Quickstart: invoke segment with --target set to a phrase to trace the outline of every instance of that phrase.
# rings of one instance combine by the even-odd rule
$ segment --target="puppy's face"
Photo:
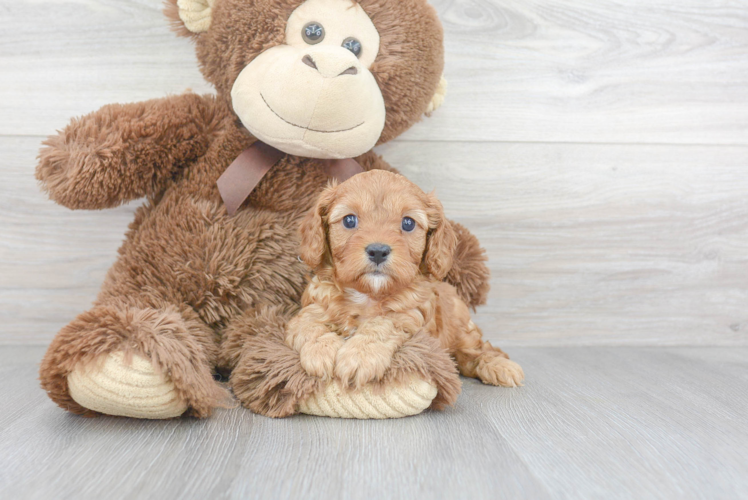
[[[428,195],[402,176],[384,171],[376,170],[357,175],[338,186],[332,186],[323,193],[316,207],[307,217],[302,225],[302,257],[311,267],[332,266],[336,280],[341,286],[348,287],[371,296],[382,296],[409,285],[419,273],[430,273],[441,280],[451,266],[451,258],[457,241],[449,223],[444,218],[441,205],[433,195]]]

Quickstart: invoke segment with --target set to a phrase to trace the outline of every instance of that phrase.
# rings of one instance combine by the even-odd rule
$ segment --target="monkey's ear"
[[[435,93],[428,105],[426,110],[426,114],[430,114],[441,106],[445,99],[447,91],[447,82],[443,75],[440,79]]]
[[[333,181],[321,194],[314,208],[307,213],[300,226],[301,243],[300,248],[300,257],[307,265],[313,269],[320,267],[328,251],[327,234],[327,224],[326,222],[329,208],[334,201],[337,184]]]
[[[171,20],[172,26],[180,35],[189,36],[195,35],[207,31],[210,27],[212,16],[212,8],[217,0],[166,0],[164,11],[167,17]]]
[[[423,260],[427,271],[433,275],[436,279],[441,280],[445,278],[452,266],[453,257],[457,244],[457,236],[450,223],[444,216],[442,205],[433,193],[428,195],[429,201],[429,222],[430,230],[427,241],[425,254]]]

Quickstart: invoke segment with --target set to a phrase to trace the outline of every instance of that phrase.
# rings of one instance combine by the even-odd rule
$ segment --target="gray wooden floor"
[[[516,390],[488,387],[468,378],[455,408],[399,420],[383,421],[353,421],[302,416],[279,420],[267,419],[241,408],[220,411],[209,420],[141,421],[111,417],[87,419],[70,415],[53,405],[34,382],[40,348],[0,347],[0,402],[0,498],[383,498],[463,498],[480,499],[609,498],[748,499],[748,348],[582,347],[516,348],[513,353],[529,375],[525,386]]]

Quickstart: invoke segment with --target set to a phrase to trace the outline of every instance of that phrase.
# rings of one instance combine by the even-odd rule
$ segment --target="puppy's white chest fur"
[[[346,299],[353,303],[353,304],[365,307],[371,307],[374,303],[373,299],[368,295],[351,288],[347,288],[343,291],[345,292]]]

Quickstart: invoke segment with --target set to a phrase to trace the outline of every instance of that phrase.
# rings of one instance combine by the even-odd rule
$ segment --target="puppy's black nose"
[[[374,243],[366,246],[366,251],[371,261],[378,265],[387,260],[388,256],[391,251],[391,247],[387,245],[379,243]]]

